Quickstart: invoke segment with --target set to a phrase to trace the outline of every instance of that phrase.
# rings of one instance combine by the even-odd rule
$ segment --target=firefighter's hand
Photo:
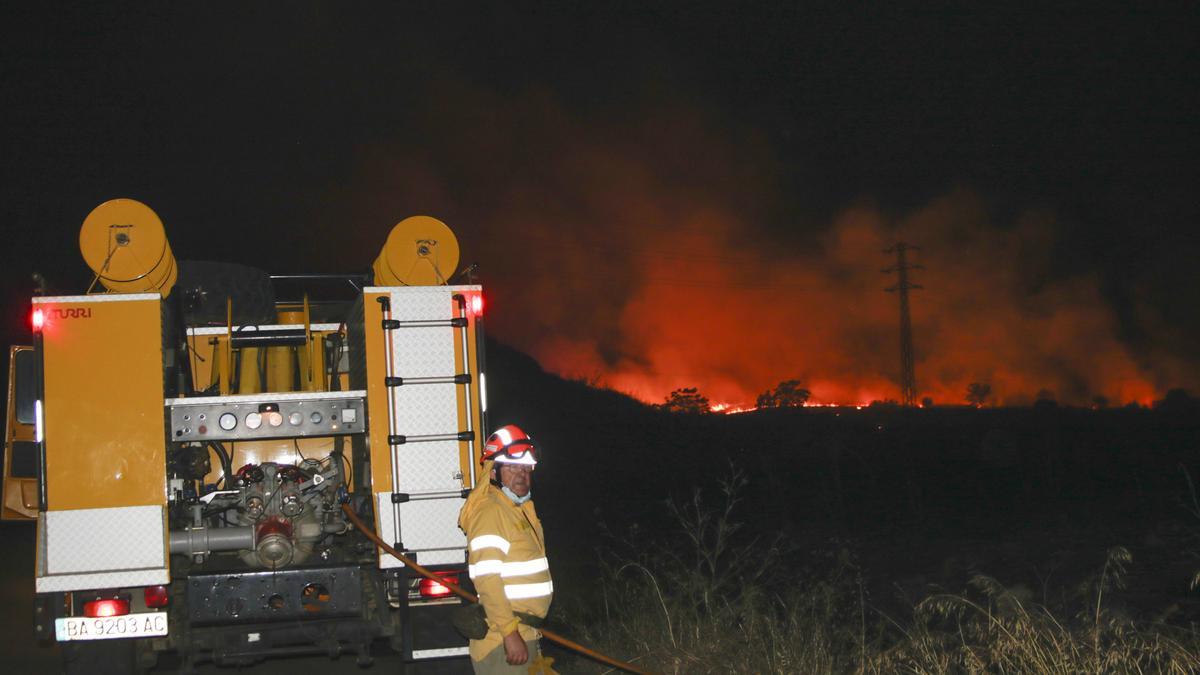
[[[528,651],[527,646],[519,631],[514,628],[513,632],[505,636],[503,645],[505,650],[508,665],[520,665],[525,664],[528,660]]]

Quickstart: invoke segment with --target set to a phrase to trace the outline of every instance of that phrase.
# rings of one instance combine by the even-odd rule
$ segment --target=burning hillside
[[[532,94],[502,100],[456,89],[441,95],[462,102],[451,119],[415,120],[417,127],[454,129],[434,146],[372,151],[365,161],[365,182],[369,197],[347,199],[372,205],[361,221],[389,222],[380,214],[426,212],[441,215],[460,235],[467,261],[478,260],[489,291],[489,331],[534,356],[549,370],[624,391],[648,402],[659,402],[675,388],[695,386],[715,403],[744,408],[782,380],[799,380],[815,403],[860,404],[899,397],[900,361],[896,297],[882,290],[896,281],[880,272],[896,261],[882,252],[900,239],[915,244],[913,282],[924,287],[911,295],[917,397],[962,404],[972,382],[990,386],[989,403],[1031,403],[1039,393],[1069,404],[1149,402],[1173,386],[1194,386],[1200,379],[1193,364],[1154,350],[1151,340],[1134,353],[1098,278],[1066,269],[1054,214],[1032,210],[999,217],[976,191],[957,189],[902,214],[863,203],[845,208],[828,222],[787,224],[785,199],[777,190],[780,169],[763,143],[718,133],[694,111],[672,107],[600,124],[570,116],[552,101]],[[1140,322],[1151,324],[1155,318],[1134,299]]]

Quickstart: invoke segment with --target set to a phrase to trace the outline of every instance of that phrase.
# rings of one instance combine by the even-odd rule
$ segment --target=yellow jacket
[[[518,621],[514,611],[545,618],[552,600],[553,586],[546,555],[543,531],[532,501],[517,505],[497,488],[487,482],[492,462],[486,462],[481,476],[481,480],[466,501],[459,516],[459,525],[467,535],[469,572],[487,616],[489,631],[484,639],[470,641],[470,654],[477,662],[503,643],[503,637],[517,628],[525,641],[541,638],[537,630]]]

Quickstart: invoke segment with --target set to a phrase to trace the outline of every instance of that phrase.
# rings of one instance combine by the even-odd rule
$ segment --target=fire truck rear
[[[176,261],[158,215],[138,201],[117,198],[94,209],[79,233],[82,257],[95,273],[93,287],[78,295],[34,296],[31,303],[32,345],[11,348],[2,517],[37,521],[35,632],[59,643],[66,672],[136,672],[171,652],[186,673],[202,662],[241,666],[274,656],[354,653],[361,664],[370,664],[372,645],[386,640],[408,662],[438,662],[465,656],[467,642],[452,631],[447,616],[461,602],[436,582],[417,578],[398,560],[380,551],[346,521],[340,507],[348,503],[388,543],[455,582],[467,584],[465,538],[455,522],[466,492],[474,485],[478,437],[486,425],[480,286],[452,285],[460,253],[452,231],[436,219],[418,215],[394,227],[368,274],[270,276],[259,270],[231,264]]]

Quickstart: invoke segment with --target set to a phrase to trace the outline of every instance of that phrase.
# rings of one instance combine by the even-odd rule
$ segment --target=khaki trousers
[[[491,652],[481,661],[471,661],[476,675],[528,675],[530,666],[540,655],[539,644],[537,640],[526,641],[529,658],[525,664],[514,666],[507,663],[505,650],[502,644]]]

